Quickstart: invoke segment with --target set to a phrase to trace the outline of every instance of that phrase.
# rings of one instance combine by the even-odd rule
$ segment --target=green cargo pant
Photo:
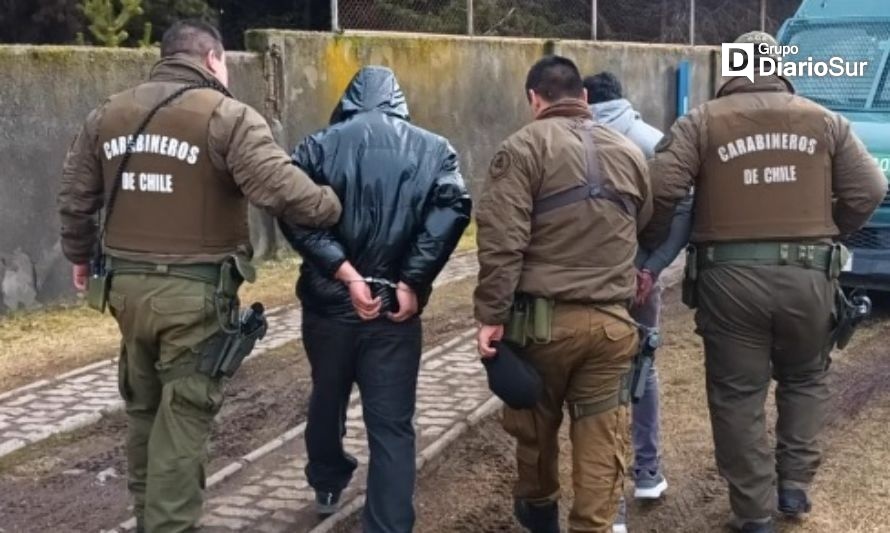
[[[214,416],[220,409],[223,396],[220,382],[195,372],[198,357],[195,347],[219,330],[212,297],[215,287],[207,283],[162,275],[118,274],[113,277],[108,303],[122,333],[118,386],[125,401],[128,418],[128,433],[126,447],[128,466],[128,486],[133,497],[136,518],[148,533],[166,533],[190,531],[196,528],[202,512],[206,447]]]
[[[559,466],[559,431],[563,418],[563,408],[567,405],[571,414],[573,408],[582,407],[586,414],[572,416],[570,434],[572,443],[574,502],[569,518],[569,532],[610,533],[617,513],[629,452],[629,416],[627,404],[619,405],[619,396],[638,345],[636,328],[591,306],[559,304],[554,308],[551,344],[529,345],[521,353],[540,373],[546,389],[536,409],[516,410],[504,408],[503,428],[517,439],[518,480],[514,489],[515,497],[535,504],[558,500],[560,493]],[[616,306],[608,308],[611,312],[630,319],[625,309]]]
[[[708,399],[718,469],[729,485],[732,510],[738,518],[750,520],[771,516],[776,506],[776,474],[780,482],[805,486],[811,482],[821,460],[816,438],[823,426],[829,394],[826,380],[835,285],[824,272],[793,266],[759,266],[721,265],[701,271],[697,287],[699,304],[696,316],[697,330],[704,340]],[[776,402],[778,413],[775,451],[768,445],[764,406],[771,377],[777,381]]]

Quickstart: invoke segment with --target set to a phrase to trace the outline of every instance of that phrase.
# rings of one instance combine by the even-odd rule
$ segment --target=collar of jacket
[[[587,103],[582,100],[574,98],[566,98],[556,102],[542,111],[535,119],[540,120],[557,117],[568,118],[576,118],[593,119],[593,117]]]
[[[790,81],[785,77],[776,75],[766,76],[758,76],[754,77],[754,84],[746,78],[741,77],[731,79],[721,86],[717,93],[716,98],[738,93],[767,92],[783,92],[794,94],[795,90]]]
[[[193,59],[186,55],[178,54],[173,56],[161,59],[153,66],[150,76],[151,81],[161,82],[182,83],[186,84],[191,83],[198,83],[206,81],[219,83],[218,79],[205,68]]]

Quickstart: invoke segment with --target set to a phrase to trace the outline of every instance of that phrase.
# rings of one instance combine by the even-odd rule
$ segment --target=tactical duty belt
[[[742,242],[738,243],[724,243],[699,246],[697,250],[697,259],[699,268],[707,268],[726,263],[770,266],[787,265],[828,272],[834,258],[835,247],[827,244],[814,244],[771,242]]]
[[[589,198],[596,199],[604,199],[615,203],[631,217],[636,218],[636,206],[630,199],[609,189],[604,185],[596,147],[593,138],[593,131],[594,123],[588,120],[584,122],[578,130],[585,149],[586,168],[585,175],[586,182],[569,189],[555,193],[544,198],[535,200],[534,204],[533,215],[535,217],[559,208],[584,201]]]
[[[164,275],[202,282],[214,285],[218,284],[221,270],[219,264],[159,264],[127,260],[114,257],[106,257],[106,269],[116,275],[125,274],[147,274]]]

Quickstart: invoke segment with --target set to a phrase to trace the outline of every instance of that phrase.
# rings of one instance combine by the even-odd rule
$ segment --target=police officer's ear
[[[538,93],[529,88],[528,93],[529,102],[534,116],[536,117],[549,105]]]
[[[226,61],[226,56],[224,51],[218,52],[215,50],[210,50],[206,55],[204,59],[204,65],[219,81],[224,87],[228,87],[228,73]]]

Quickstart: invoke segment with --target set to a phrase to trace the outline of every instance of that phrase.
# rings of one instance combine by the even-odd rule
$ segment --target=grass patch
[[[50,377],[104,359],[116,357],[120,337],[116,321],[108,314],[100,314],[81,303],[63,306],[55,306],[37,310],[12,312],[0,318],[0,391],[12,389],[45,377]],[[257,283],[242,286],[241,297],[244,302],[262,301],[268,308],[295,303],[294,286],[301,258],[291,253],[280,258],[258,263]]]
[[[477,226],[474,218],[472,219],[468,227],[467,227],[460,240],[457,247],[457,251],[462,252],[471,251],[476,249],[476,244]]]
[[[50,377],[104,359],[116,357],[120,337],[116,322],[109,314],[99,314],[80,303],[62,306],[56,306],[30,311],[16,311],[0,317],[0,392],[18,387],[46,377]],[[259,262],[257,266],[257,282],[243,285],[240,294],[244,306],[259,300],[268,308],[297,303],[294,290],[301,259],[294,252],[286,252],[275,259]],[[474,220],[465,232],[458,246],[459,253],[475,250],[476,226]]]
[[[26,312],[15,312],[0,319],[0,390],[8,390],[42,378],[47,374],[58,374],[99,360],[114,357],[119,339],[119,333],[116,322],[108,315],[101,315],[83,305],[69,307],[58,307]]]
[[[239,293],[243,305],[248,305],[253,302],[260,301],[268,308],[296,303],[296,298],[294,290],[300,266],[302,262],[301,258],[293,252],[289,252],[278,258],[257,263],[257,281],[252,284],[244,284]]]

